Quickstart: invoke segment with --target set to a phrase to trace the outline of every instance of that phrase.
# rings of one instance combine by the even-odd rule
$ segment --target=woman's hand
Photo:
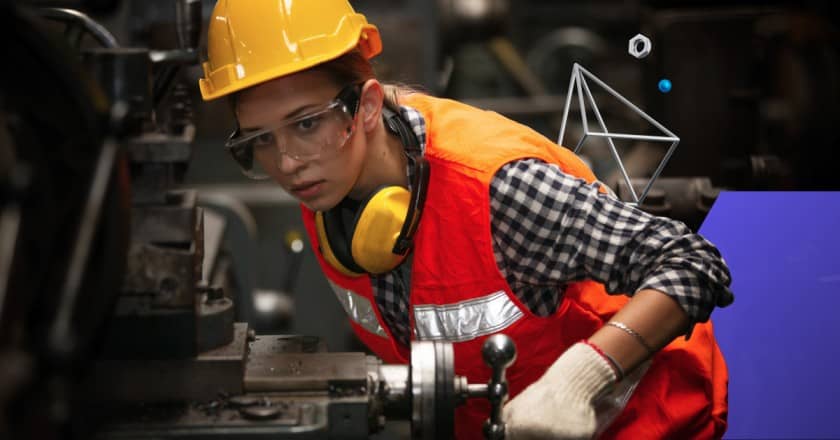
[[[505,438],[509,440],[538,439],[591,439],[598,429],[593,402],[610,390],[618,378],[610,363],[591,346],[584,343],[577,343],[571,347],[558,358],[540,379],[533,383],[505,406],[503,412],[503,419],[505,423]]]

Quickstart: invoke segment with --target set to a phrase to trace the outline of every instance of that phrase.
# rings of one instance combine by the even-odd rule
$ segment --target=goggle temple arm
[[[345,104],[352,118],[355,118],[360,104],[361,90],[364,83],[355,83],[345,86],[335,98]]]

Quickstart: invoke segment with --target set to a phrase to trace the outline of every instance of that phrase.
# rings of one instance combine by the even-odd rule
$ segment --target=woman
[[[211,17],[201,90],[205,100],[228,96],[233,102],[239,126],[226,145],[248,176],[271,178],[301,201],[304,222],[320,263],[360,338],[385,362],[406,362],[410,339],[453,341],[456,372],[473,382],[487,382],[490,370],[481,362],[480,345],[491,334],[503,332],[515,341],[519,356],[507,372],[511,399],[503,409],[508,438],[720,438],[726,427],[726,368],[707,320],[712,309],[732,302],[729,273],[716,248],[680,223],[646,214],[611,198],[577,157],[531,130],[491,112],[380,84],[368,61],[382,49],[377,29],[344,0],[306,1],[220,0]],[[488,415],[488,403],[475,399],[456,413],[457,438],[482,438],[481,423]]]

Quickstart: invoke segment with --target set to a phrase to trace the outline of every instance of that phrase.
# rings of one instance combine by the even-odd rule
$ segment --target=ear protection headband
[[[398,113],[383,106],[383,119],[388,130],[399,137],[405,149],[412,172],[411,192],[400,186],[389,186],[378,189],[357,205],[347,198],[333,209],[325,212],[316,212],[315,223],[321,252],[327,262],[341,273],[350,276],[359,276],[366,273],[379,274],[391,271],[405,259],[412,245],[412,240],[419,224],[427,191],[430,171],[428,163],[424,158],[416,135]]]

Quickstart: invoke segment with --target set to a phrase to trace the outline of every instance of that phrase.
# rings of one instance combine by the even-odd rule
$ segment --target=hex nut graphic
[[[639,59],[647,57],[650,53],[652,44],[649,38],[641,34],[637,34],[629,40],[628,50],[629,54]]]

